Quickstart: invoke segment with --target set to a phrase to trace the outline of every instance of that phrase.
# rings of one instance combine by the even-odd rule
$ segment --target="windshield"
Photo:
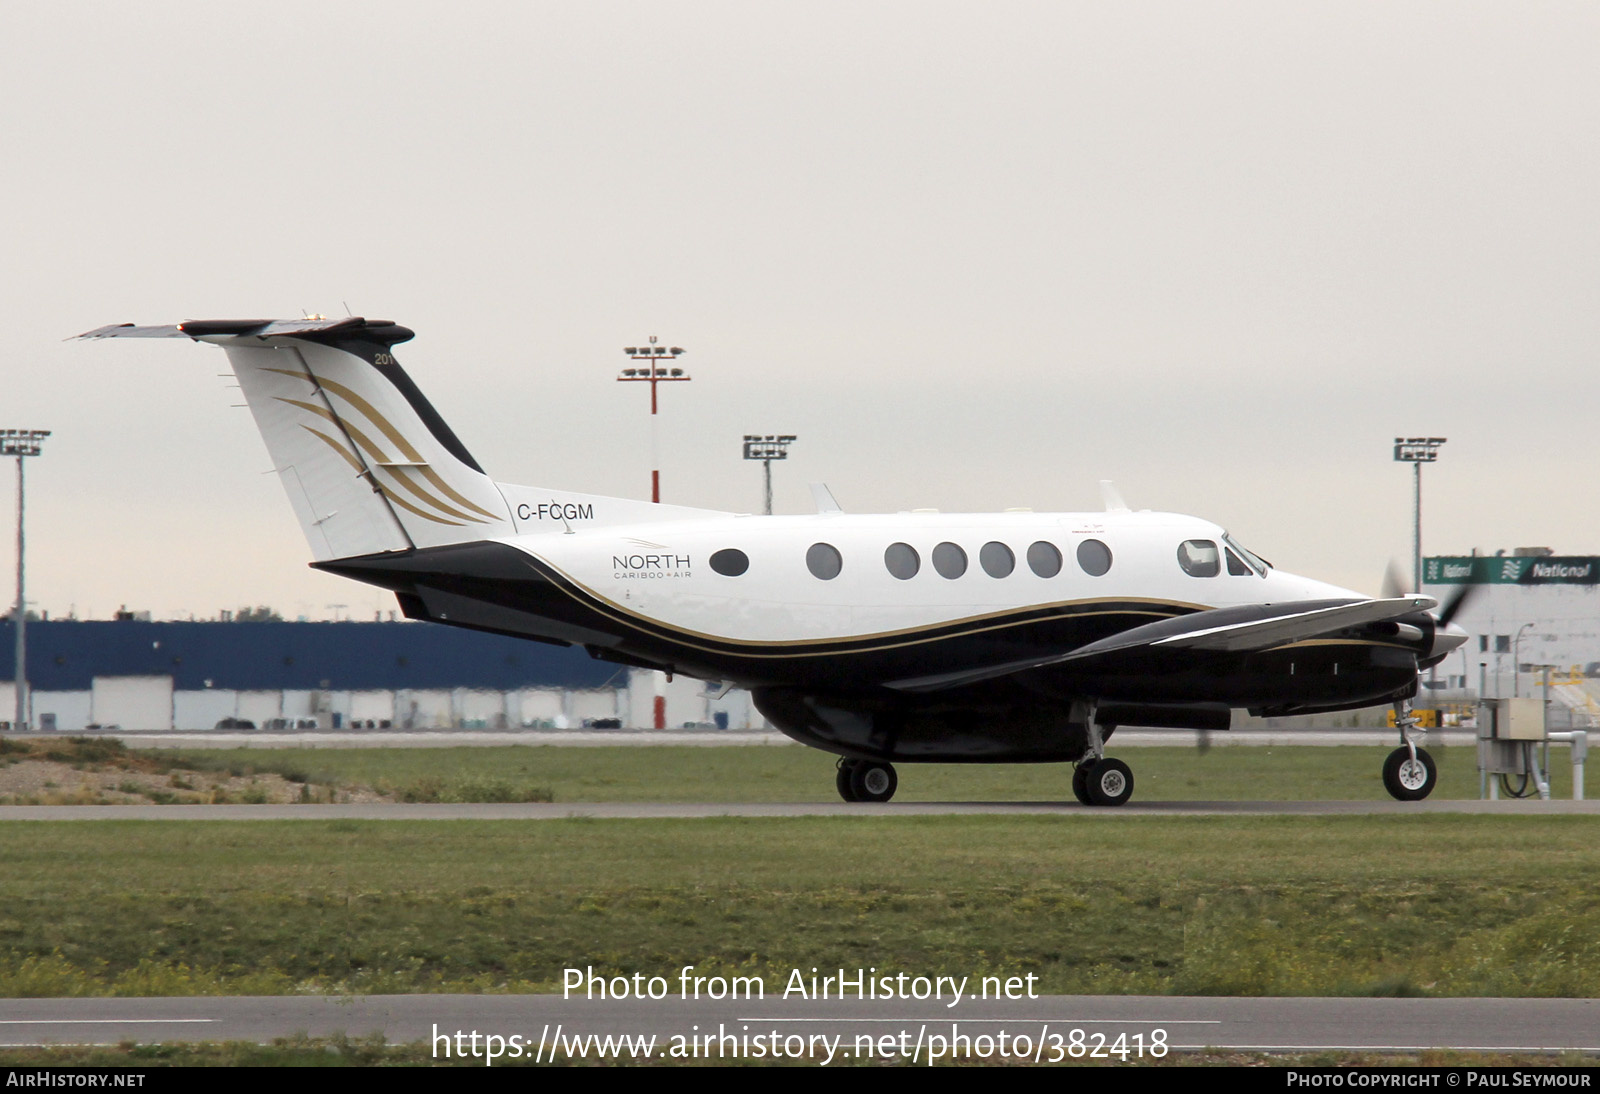
[[[1224,542],[1238,554],[1257,574],[1264,577],[1268,569],[1272,568],[1270,563],[1246,549],[1225,532],[1222,537]]]

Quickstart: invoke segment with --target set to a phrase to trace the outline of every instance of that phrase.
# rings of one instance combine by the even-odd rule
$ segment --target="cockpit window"
[[[1231,548],[1226,548],[1225,552],[1228,573],[1232,576],[1250,576],[1253,572],[1239,557]]]
[[[1225,544],[1240,556],[1240,557],[1257,575],[1265,577],[1268,570],[1272,568],[1270,563],[1246,549],[1228,534],[1224,532],[1222,538]]]
[[[1181,543],[1176,554],[1183,571],[1192,577],[1205,578],[1217,576],[1220,571],[1220,557],[1217,544],[1209,540],[1188,540]]]

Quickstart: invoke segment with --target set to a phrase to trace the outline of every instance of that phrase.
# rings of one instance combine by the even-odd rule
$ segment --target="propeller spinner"
[[[1438,664],[1446,656],[1464,644],[1470,636],[1452,621],[1477,591],[1478,585],[1464,584],[1435,612],[1427,613],[1433,622],[1432,639],[1426,652],[1418,655],[1418,668],[1428,668]],[[1382,588],[1383,597],[1388,598],[1412,595],[1414,591],[1408,588],[1409,583],[1392,560],[1386,568]]]

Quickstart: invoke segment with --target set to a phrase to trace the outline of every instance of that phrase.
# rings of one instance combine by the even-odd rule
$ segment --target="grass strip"
[[[206,749],[158,753],[167,762],[198,769],[280,773],[293,781],[339,787],[367,786],[409,801],[695,802],[808,802],[836,800],[833,756],[796,745],[728,747],[660,746],[577,747],[521,745],[504,747],[435,749]],[[1132,765],[1138,801],[1249,800],[1389,800],[1381,782],[1381,767],[1390,747],[1353,746],[1231,747],[1163,747],[1111,750]],[[995,765],[900,764],[898,801],[1071,801],[1070,764]],[[1433,749],[1440,773],[1437,798],[1478,798],[1475,748]],[[1552,749],[1552,787],[1556,798],[1570,797],[1571,774],[1565,751]]]
[[[1600,996],[1600,897],[1590,883],[1600,865],[1596,822],[1584,817],[978,817],[719,818],[677,821],[408,822],[13,823],[0,854],[0,996],[254,994],[305,992],[557,991],[565,967],[673,976],[687,964],[703,975],[755,975],[779,992],[792,969],[852,969],[1007,976],[1034,972],[1043,993],[1342,995]]]

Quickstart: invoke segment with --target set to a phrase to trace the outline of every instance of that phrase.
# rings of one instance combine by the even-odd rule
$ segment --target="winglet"
[[[1131,511],[1111,480],[1100,480],[1099,483],[1106,512],[1113,513],[1127,513]]]
[[[844,512],[834,498],[826,484],[822,483],[810,483],[809,486],[819,515],[840,514]]]

